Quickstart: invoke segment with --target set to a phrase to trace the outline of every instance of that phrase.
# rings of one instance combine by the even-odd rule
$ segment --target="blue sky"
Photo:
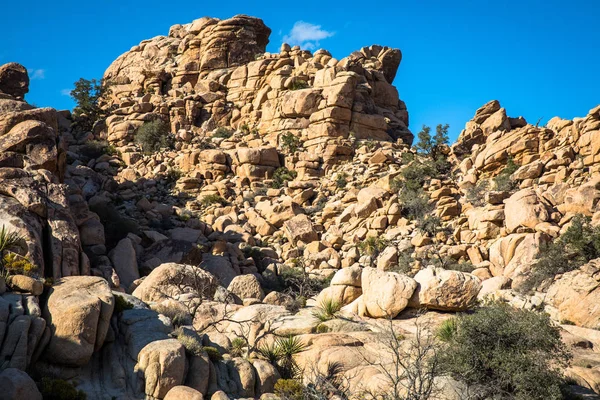
[[[27,100],[39,106],[52,106],[59,109],[72,108],[72,102],[66,93],[78,78],[99,78],[112,61],[142,40],[167,33],[170,25],[189,22],[203,16],[226,18],[241,13],[261,17],[273,31],[268,51],[277,51],[283,39],[303,41],[306,46],[327,49],[339,59],[364,46],[378,44],[401,48],[403,60],[394,83],[409,109],[412,130],[416,133],[423,124],[450,123],[451,139],[455,138],[479,106],[492,99],[498,99],[511,116],[523,116],[532,124],[541,118],[543,122],[556,115],[566,118],[586,115],[589,110],[600,103],[600,0],[483,0],[426,0],[374,2],[342,1],[330,2],[306,0],[300,3],[273,1],[256,2],[231,0],[225,2],[209,1],[106,0],[100,1],[62,0],[58,2],[31,0],[27,4],[11,1],[1,6],[3,16],[0,31],[0,64],[12,61],[20,62],[30,69],[31,83]]]

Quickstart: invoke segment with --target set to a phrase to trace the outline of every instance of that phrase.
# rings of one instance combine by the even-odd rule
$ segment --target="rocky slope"
[[[398,188],[413,160],[424,157],[413,150],[407,110],[392,83],[401,61],[401,50],[373,45],[338,61],[323,49],[312,53],[283,44],[279,54],[264,53],[271,31],[258,19],[240,15],[227,20],[205,18],[171,28],[168,36],[146,40],[118,58],[103,76],[111,94],[102,105],[111,115],[90,132],[79,132],[70,113],[33,107],[22,100],[28,89],[27,69],[15,63],[0,67],[0,225],[21,238],[10,250],[32,265],[0,281],[0,381],[28,398],[42,398],[31,379],[46,376],[72,380],[92,399],[175,399],[272,398],[280,371],[256,350],[293,334],[307,346],[295,357],[306,376],[340,362],[352,393],[386,391],[385,367],[394,364],[384,342],[390,326],[409,341],[419,335],[417,320],[431,331],[455,312],[470,310],[479,299],[495,298],[520,307],[546,310],[562,328],[563,341],[573,348],[575,361],[566,373],[581,386],[600,392],[600,362],[596,348],[600,319],[597,259],[559,276],[527,296],[517,291],[529,275],[543,245],[564,232],[577,214],[599,221],[600,106],[574,121],[553,119],[544,127],[533,126],[521,118],[510,118],[496,100],[484,105],[466,125],[457,142],[446,150],[452,171],[425,181],[423,190],[445,229],[427,235],[407,213],[408,207]],[[173,135],[173,146],[148,154],[134,140],[138,128],[155,119],[164,121]],[[443,399],[461,398],[460,384],[444,377],[438,381]],[[313,314],[327,301],[339,302],[343,309],[324,322]],[[434,257],[459,265],[472,265],[470,271],[440,268]],[[513,162],[509,189],[498,186],[499,178]]]

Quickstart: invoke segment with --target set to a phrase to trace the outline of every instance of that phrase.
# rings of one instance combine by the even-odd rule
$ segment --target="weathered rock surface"
[[[106,337],[114,307],[114,299],[108,284],[104,279],[98,277],[83,276],[79,277],[69,277],[58,280],[50,290],[47,303],[43,311],[51,332],[51,338],[45,353],[46,359],[53,363],[68,366],[82,366],[88,363],[93,353],[101,348]]]

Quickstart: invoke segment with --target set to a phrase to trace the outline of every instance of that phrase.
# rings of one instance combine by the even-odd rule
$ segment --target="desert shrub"
[[[600,227],[593,227],[589,218],[581,215],[577,215],[572,219],[568,228],[561,236],[552,242],[543,244],[540,249],[540,257],[533,266],[530,274],[522,286],[520,290],[527,292],[539,286],[545,281],[551,279],[558,274],[565,273],[576,269],[589,261],[600,257]]]
[[[295,79],[291,84],[289,89],[292,90],[298,90],[308,88],[309,86],[308,82],[307,82],[304,80],[299,79]]]
[[[294,153],[301,147],[302,143],[300,139],[297,136],[290,132],[284,132],[280,137],[280,144],[282,149],[290,153]]]
[[[215,347],[209,346],[204,346],[203,349],[207,354],[209,358],[212,362],[216,362],[221,360],[224,358],[223,357],[219,351]]]
[[[92,140],[79,147],[79,153],[85,157],[91,159],[95,159],[105,154],[112,155],[116,155],[117,151],[114,146],[110,145],[105,141]]]
[[[284,167],[279,167],[274,171],[273,178],[272,187],[277,189],[285,186],[286,182],[294,180],[297,176],[297,172],[292,170],[291,171]]]
[[[503,191],[514,191],[517,187],[517,183],[510,177],[519,167],[510,156],[504,169],[494,178],[495,186],[496,190]]]
[[[445,264],[441,266],[445,269],[450,270],[469,273],[473,271],[475,267],[471,262],[467,261],[458,261],[451,259],[450,259],[445,262]]]
[[[230,138],[233,134],[234,133],[230,130],[224,127],[218,127],[212,135],[213,138],[221,138],[225,139]]]
[[[171,143],[169,136],[169,126],[163,120],[157,119],[157,120],[146,122],[136,130],[134,141],[139,144],[143,152],[147,154],[155,153],[161,149],[170,147]]]
[[[115,246],[120,240],[124,238],[130,233],[139,234],[140,230],[137,221],[123,216],[111,203],[101,203],[90,206],[91,211],[95,212],[99,217],[104,227],[105,238],[107,247],[110,248]]]
[[[22,256],[16,253],[8,251],[4,255],[1,264],[4,269],[4,273],[8,275],[25,275],[29,276],[33,275],[36,271],[36,267],[31,262],[28,257]]]
[[[304,391],[304,387],[300,381],[296,379],[279,379],[275,384],[274,389],[276,395],[282,398],[282,400],[305,400]]]
[[[410,252],[405,251],[398,254],[398,258],[397,265],[392,268],[393,271],[408,275],[412,273],[412,265],[414,261],[415,261]]]
[[[415,146],[417,152],[429,158],[428,163],[438,175],[449,173],[451,166],[447,159],[448,145],[449,140],[448,133],[449,125],[438,124],[436,128],[436,133],[432,138],[431,133],[431,128],[423,124],[422,130],[417,134],[418,140]]]
[[[52,379],[47,377],[43,377],[39,387],[43,400],[85,400],[87,397],[85,392],[76,389],[72,383],[61,379]]]
[[[183,174],[181,170],[177,168],[171,168],[169,169],[168,169],[165,176],[165,180],[169,183],[171,184],[175,183],[181,178]]]
[[[115,304],[114,313],[117,314],[127,310],[131,309],[135,306],[127,300],[124,296],[118,295],[114,295],[115,300]]]
[[[206,207],[217,204],[221,205],[225,205],[227,202],[220,196],[216,194],[211,194],[204,196],[200,201],[201,204]]]
[[[250,133],[250,129],[248,125],[248,124],[245,123],[241,125],[239,129],[240,131],[246,134]]]
[[[558,367],[565,366],[570,357],[561,339],[559,329],[553,325],[547,315],[523,309],[514,309],[505,304],[491,304],[477,310],[472,314],[459,316],[456,320],[456,329],[447,326],[444,336],[446,347],[439,355],[439,361],[443,371],[463,382],[483,398],[506,398],[522,400],[562,399],[561,388],[564,383]]]
[[[484,201],[485,194],[489,189],[489,181],[485,180],[479,180],[477,184],[470,188],[466,192],[466,199],[472,204],[477,207],[481,207],[481,206],[485,205],[485,199]]]
[[[421,232],[430,236],[435,236],[436,233],[442,229],[442,222],[440,218],[436,216],[432,215],[427,215],[417,220],[417,227]]]
[[[273,290],[282,291],[292,296],[301,305],[306,302],[306,299],[316,295],[329,285],[330,279],[312,276],[305,271],[304,261],[300,258],[293,260],[294,267],[284,269],[278,277],[278,284]]]
[[[247,345],[246,341],[242,338],[234,338],[231,342],[230,352],[231,356],[236,357],[242,357],[245,352],[246,347],[247,349]]]
[[[336,176],[335,183],[337,188],[342,189],[343,189],[347,186],[348,182],[348,174],[344,172],[338,172]]]
[[[182,306],[176,306],[180,303],[164,302],[157,305],[154,309],[157,312],[169,318],[174,326],[190,325],[192,323],[192,319],[188,311]]]
[[[179,327],[173,331],[173,334],[182,345],[185,349],[190,355],[199,356],[205,351],[206,351],[206,347],[203,347],[199,336],[187,331],[181,327]],[[208,354],[211,359],[210,354]]]
[[[76,104],[73,110],[73,115],[77,126],[84,131],[91,131],[95,123],[105,118],[109,115],[110,109],[106,107],[101,107],[102,102],[110,93],[109,85],[105,81],[89,80],[81,78],[74,84],[74,89],[69,93]]]
[[[322,300],[320,304],[313,310],[312,315],[320,321],[325,322],[335,318],[337,314],[342,308],[342,303],[330,298]]]
[[[377,257],[381,251],[382,251],[387,247],[389,243],[386,239],[380,237],[370,236],[364,240],[358,243],[357,247],[361,255],[367,255],[373,258]]]

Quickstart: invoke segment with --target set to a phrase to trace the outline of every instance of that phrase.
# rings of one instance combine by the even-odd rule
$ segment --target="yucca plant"
[[[6,251],[10,249],[15,247],[20,241],[24,239],[22,236],[15,232],[8,231],[4,225],[0,230],[0,256]]]
[[[244,355],[247,345],[246,341],[242,338],[236,338],[231,341],[230,353],[232,357],[241,357]]]
[[[440,325],[436,333],[438,339],[444,342],[449,342],[457,331],[457,321],[454,317],[446,320]]]
[[[325,298],[327,299],[322,300],[318,307],[317,306],[313,312],[312,311],[312,315],[320,321],[325,322],[335,318],[337,314],[342,308],[342,304],[339,302],[330,298]]]
[[[290,337],[276,339],[275,347],[279,358],[278,363],[279,371],[282,377],[282,378],[289,379],[299,375],[300,370],[294,359],[295,355],[305,350],[307,346],[296,336],[288,336]]]
[[[274,365],[276,365],[279,360],[279,354],[278,349],[275,343],[274,342],[272,343],[263,345],[258,348],[258,353],[264,357],[268,362]]]

